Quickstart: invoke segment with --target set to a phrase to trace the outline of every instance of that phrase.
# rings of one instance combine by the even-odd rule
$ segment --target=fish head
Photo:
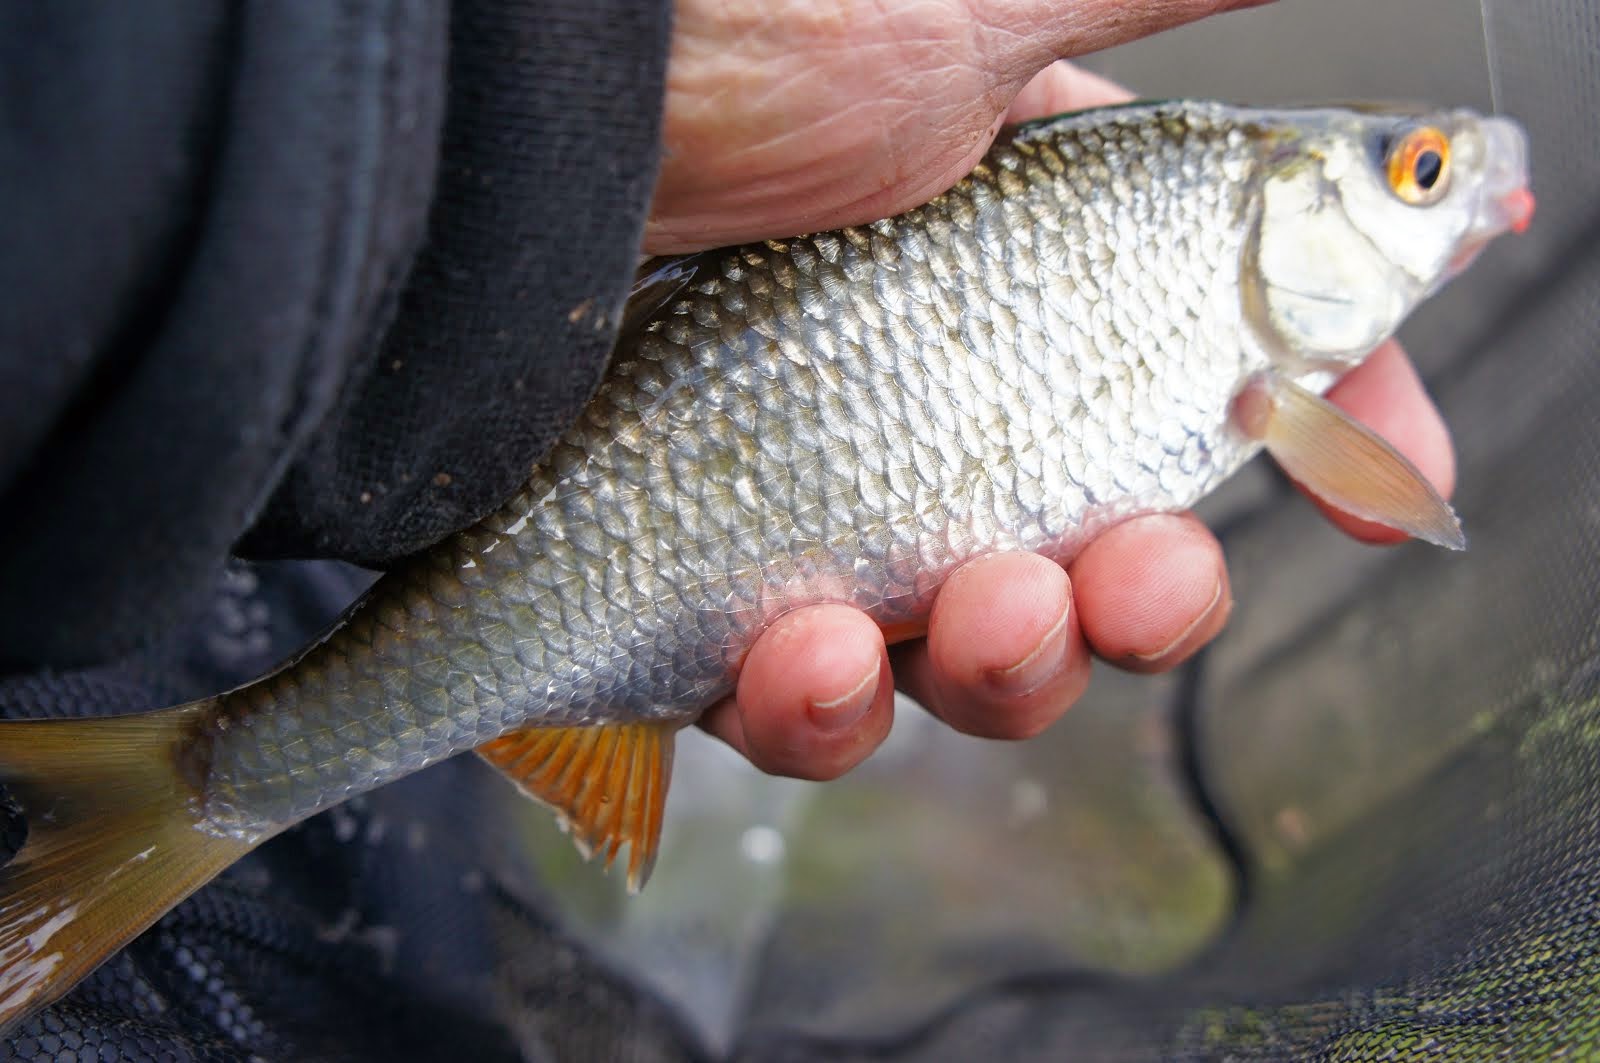
[[[1527,227],[1534,205],[1528,186],[1526,137],[1515,121],[1462,110],[1426,112],[1371,109],[1311,111],[1266,124],[1265,155],[1243,271],[1245,317],[1271,360],[1294,375],[1349,368],[1395,331],[1412,309],[1463,270],[1496,235]]]

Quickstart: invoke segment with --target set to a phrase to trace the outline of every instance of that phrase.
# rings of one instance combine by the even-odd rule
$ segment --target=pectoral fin
[[[1250,384],[1235,405],[1238,423],[1248,434],[1262,441],[1284,471],[1325,502],[1352,516],[1382,524],[1422,540],[1455,550],[1465,549],[1466,541],[1456,514],[1418,469],[1386,441],[1327,400],[1286,379],[1270,375]]]
[[[628,888],[636,892],[649,877],[657,853],[665,796],[670,776],[675,727],[667,724],[641,723],[637,724],[559,728],[530,727],[509,733],[478,748],[477,752],[527,794],[554,808],[586,858],[599,853],[608,868],[624,844],[628,845]]]

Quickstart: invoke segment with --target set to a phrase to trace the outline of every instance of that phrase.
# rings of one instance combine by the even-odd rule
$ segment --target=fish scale
[[[1524,226],[1532,213],[1522,136],[1513,123],[1460,111],[1425,115],[1345,110],[1260,111],[1187,101],[1067,115],[1006,133],[967,179],[923,207],[872,224],[654,263],[643,271],[600,392],[515,496],[482,521],[389,572],[319,641],[276,672],[235,691],[153,713],[106,719],[0,722],[0,782],[29,818],[26,844],[0,871],[0,1028],[62,992],[176,902],[276,831],[341,801],[469,748],[564,818],[579,845],[611,862],[625,846],[630,887],[649,875],[659,838],[675,730],[732,691],[744,655],[773,620],[800,605],[841,601],[866,611],[892,641],[920,634],[946,577],[979,553],[1020,548],[1064,561],[1107,526],[1137,514],[1187,509],[1264,445],[1287,471],[1333,506],[1448,547],[1465,545],[1455,514],[1408,460],[1318,395],[1501,231]]]
[[[206,818],[241,834],[265,831],[533,721],[564,725],[647,718],[689,720],[733,689],[736,662],[777,615],[814,601],[848,601],[887,626],[925,617],[943,577],[978,553],[1014,547],[1065,558],[1103,526],[1136,512],[1184,509],[1257,449],[1227,425],[1227,403],[1246,366],[1236,301],[1209,297],[1184,278],[1203,277],[1212,292],[1236,289],[1247,186],[1190,181],[1158,189],[1156,176],[1190,161],[1203,173],[1250,145],[1221,111],[1190,107],[1169,112],[1153,137],[1148,112],[1130,108],[1119,122],[1079,118],[1027,127],[997,146],[971,176],[925,207],[873,225],[732,249],[624,348],[584,416],[525,488],[477,527],[383,578],[362,608],[294,666],[221,700],[210,742]],[[1153,217],[1183,241],[1151,241]],[[1100,166],[1072,165],[1099,152]]]

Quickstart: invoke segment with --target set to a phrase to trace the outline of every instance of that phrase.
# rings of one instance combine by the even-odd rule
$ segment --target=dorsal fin
[[[628,888],[636,892],[649,877],[657,852],[666,792],[669,784],[676,724],[637,723],[563,728],[526,727],[479,746],[477,752],[527,794],[555,809],[586,859],[599,853],[608,868],[624,844],[628,845]]]
[[[619,344],[627,343],[661,310],[674,300],[698,278],[713,267],[722,251],[704,251],[685,255],[648,257],[637,267],[633,286],[624,308],[619,333]]]

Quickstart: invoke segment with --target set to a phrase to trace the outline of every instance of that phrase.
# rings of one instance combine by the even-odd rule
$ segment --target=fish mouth
[[[1466,268],[1490,241],[1508,231],[1523,232],[1530,226],[1535,208],[1535,199],[1529,187],[1526,137],[1519,125],[1504,118],[1489,117],[1482,120],[1486,166],[1473,217],[1450,264],[1449,275],[1454,276]]]

